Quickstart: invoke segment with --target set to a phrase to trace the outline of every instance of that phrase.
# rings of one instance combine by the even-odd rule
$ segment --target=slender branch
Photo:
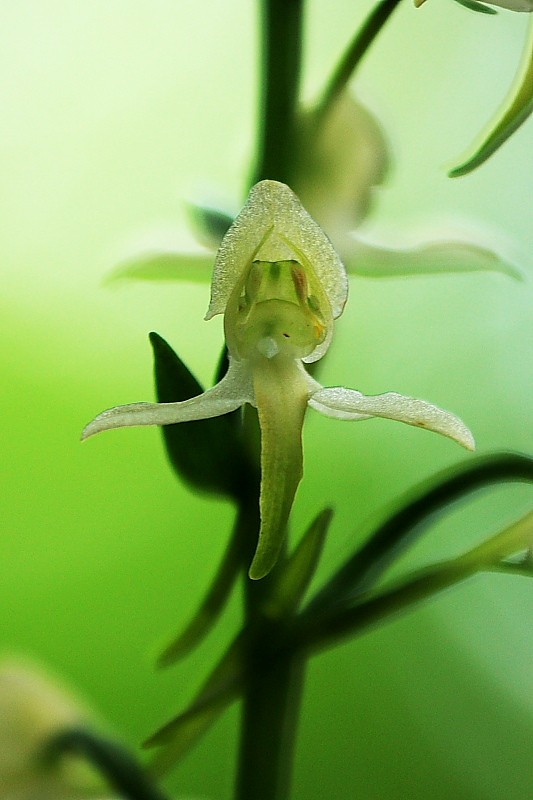
[[[363,25],[358,31],[342,57],[329,82],[317,107],[317,117],[320,118],[327,115],[339,96],[343,91],[360,63],[388,20],[399,4],[400,0],[382,0],[372,10]]]
[[[217,571],[209,588],[189,622],[176,638],[166,647],[157,660],[157,667],[168,667],[197,647],[208,634],[219,618],[230,596],[240,568],[242,543],[240,533],[241,522],[239,513],[236,520],[233,532]]]
[[[369,599],[364,599],[353,607],[342,609],[304,625],[290,636],[290,648],[312,653],[338,642],[340,638],[355,637],[374,624],[383,622],[423,600],[427,599],[481,571],[485,571],[490,568],[484,565],[480,566],[458,558],[421,571],[402,584]]]
[[[95,767],[107,780],[112,788],[122,797],[132,800],[166,800],[166,795],[151,781],[144,768],[130,751],[116,741],[108,740],[88,729],[80,728],[65,729],[47,743],[46,752],[42,755],[49,763],[68,754],[80,756]]]
[[[332,610],[327,614],[315,619],[304,618],[297,622],[282,646],[294,651],[312,652],[335,643],[343,637],[358,635],[368,627],[384,621],[422,601],[435,596],[442,591],[479,573],[500,573],[533,577],[533,556],[529,549],[518,561],[501,560],[503,543],[510,544],[508,534],[513,531],[520,534],[531,529],[531,514],[488,541],[490,546],[480,545],[455,558],[418,570],[400,582],[375,594],[368,593],[352,606]],[[488,555],[494,555],[494,561],[486,560]]]
[[[339,569],[310,602],[302,614],[311,620],[319,613],[326,613],[341,602],[361,594],[371,588],[400,554],[417,539],[436,513],[475,491],[492,484],[512,481],[533,483],[533,458],[519,454],[503,453],[480,458],[452,470],[448,470],[431,480],[429,484],[415,490],[409,501],[388,517]]]
[[[302,29],[304,0],[263,0],[261,24],[262,38],[262,77],[257,162],[252,184],[263,179],[272,179],[289,182],[294,151],[295,127],[300,78]]]

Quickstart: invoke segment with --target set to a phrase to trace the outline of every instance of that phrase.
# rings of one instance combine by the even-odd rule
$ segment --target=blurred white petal
[[[210,252],[185,253],[156,250],[140,254],[124,261],[115,268],[106,279],[106,283],[127,279],[150,281],[172,281],[203,282],[208,283],[211,279],[214,260],[214,253]]]
[[[426,242],[407,248],[385,247],[354,235],[345,238],[341,251],[348,273],[369,277],[394,277],[426,274],[457,273],[480,271],[492,271],[502,273],[519,280],[523,279],[523,273],[517,265],[496,252],[468,241],[444,241]]]

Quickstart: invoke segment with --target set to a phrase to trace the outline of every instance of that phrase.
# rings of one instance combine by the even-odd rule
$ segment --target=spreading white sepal
[[[104,411],[86,426],[82,434],[82,440],[100,432],[117,428],[132,426],[164,425],[210,418],[229,413],[240,407],[246,402],[253,403],[254,394],[250,375],[242,362],[232,361],[226,375],[217,385],[203,393],[186,401],[171,403],[155,403],[143,402],[120,406]]]
[[[315,393],[312,398],[313,402],[321,406],[320,411],[330,417],[347,420],[346,414],[359,414],[385,418],[403,422],[413,426],[422,427],[450,438],[472,452],[476,448],[473,435],[464,423],[456,416],[425,401],[396,393],[389,393],[369,397],[355,390],[340,388],[325,388]]]

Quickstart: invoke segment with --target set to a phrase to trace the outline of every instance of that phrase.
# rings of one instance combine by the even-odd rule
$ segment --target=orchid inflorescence
[[[308,405],[328,417],[356,421],[380,416],[441,433],[472,451],[475,443],[469,429],[456,416],[425,401],[395,393],[369,397],[349,388],[325,388],[306,371],[304,364],[318,361],[326,352],[332,340],[334,321],[343,311],[349,289],[345,270],[332,244],[287,185],[267,179],[253,186],[248,201],[222,240],[215,262],[207,320],[222,312],[230,365],[224,377],[212,388],[189,400],[172,403],[137,403],[113,408],[98,415],[84,430],[83,439],[105,430],[129,426],[164,425],[198,420],[230,413],[247,403],[257,408],[261,432],[261,486],[260,501],[261,523],[258,546],[248,575],[255,580],[268,574],[278,558],[294,497],[303,473],[302,426]]]

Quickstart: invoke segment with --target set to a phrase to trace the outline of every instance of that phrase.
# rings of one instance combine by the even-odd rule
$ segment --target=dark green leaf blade
[[[245,663],[244,654],[247,643],[247,631],[243,630],[238,634],[211,673],[189,707],[183,712],[162,727],[143,744],[145,748],[160,747],[150,766],[150,772],[158,776],[165,774],[208,729],[231,703],[238,697],[244,686],[245,680]]]
[[[209,588],[190,621],[183,630],[164,650],[158,659],[157,666],[162,667],[167,667],[179,660],[200,644],[211,629],[221,613],[234,585],[242,563],[241,553],[242,549],[242,539],[238,525],[236,525],[222,560]]]
[[[240,435],[240,415],[238,411],[224,416],[191,422],[166,425],[161,428],[169,460],[178,474],[194,489],[222,495],[237,500],[243,496],[247,486],[249,472],[246,468],[246,458]],[[161,403],[183,401],[202,393],[203,388],[166,341],[157,334],[152,332],[150,338],[154,354],[154,367],[157,398]]]
[[[445,471],[414,489],[398,510],[394,511],[385,520],[337,571],[311,601],[302,613],[308,618],[344,603],[349,602],[359,595],[372,589],[390,565],[416,541],[438,513],[443,512],[453,503],[485,486],[511,481],[533,483],[533,458],[516,453],[501,453],[479,458]]]

